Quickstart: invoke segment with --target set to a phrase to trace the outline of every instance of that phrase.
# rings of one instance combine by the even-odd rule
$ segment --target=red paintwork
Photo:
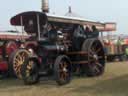
[[[8,65],[6,61],[1,61],[0,64],[0,71],[5,72],[8,70]]]
[[[0,56],[2,57],[0,61],[0,72],[7,72],[8,70],[8,59],[6,62],[5,59],[3,56],[4,55],[7,57],[9,57],[13,51],[17,49],[18,47],[17,43],[13,41],[8,41],[7,43],[2,45],[1,47],[0,45]],[[5,52],[2,51],[5,50]],[[4,46],[5,46],[5,47],[4,48]]]

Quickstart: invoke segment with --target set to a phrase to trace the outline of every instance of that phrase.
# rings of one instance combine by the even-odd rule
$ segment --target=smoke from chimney
[[[48,13],[49,11],[49,4],[48,0],[42,0],[42,12]]]

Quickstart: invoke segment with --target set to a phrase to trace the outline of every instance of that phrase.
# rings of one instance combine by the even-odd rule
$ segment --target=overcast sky
[[[94,21],[107,22],[116,22],[117,24],[117,31],[114,33],[119,34],[128,34],[128,0],[49,0],[50,10],[51,14],[52,13],[63,15],[68,11],[68,6],[72,6],[72,11],[77,14],[84,17],[85,19]],[[41,11],[41,0],[1,0],[0,3],[0,13],[1,11],[0,18],[0,30],[8,30],[13,29],[9,22],[10,18],[18,13],[25,11],[33,11],[31,10]]]

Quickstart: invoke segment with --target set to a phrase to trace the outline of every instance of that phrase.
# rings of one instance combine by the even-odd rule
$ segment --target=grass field
[[[77,78],[79,77],[73,77],[73,79],[70,84],[63,86],[58,86],[55,81],[45,80],[35,85],[29,86],[25,86],[22,81],[13,79],[10,79],[0,80],[0,96],[128,96],[128,60],[127,62],[123,62],[107,63],[106,66],[106,70],[104,74],[102,76],[98,77],[91,78],[83,77]]]

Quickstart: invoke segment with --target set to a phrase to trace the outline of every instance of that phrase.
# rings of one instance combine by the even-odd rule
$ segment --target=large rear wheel
[[[92,76],[90,77],[95,76],[101,75],[104,71],[105,65],[105,55],[103,47],[101,41],[97,39],[88,39],[83,43],[82,50],[83,51],[84,51],[88,52],[88,56],[86,56],[84,57],[88,60],[88,64],[85,65],[85,71],[87,76]]]
[[[71,65],[70,61],[68,57],[64,55],[60,55],[62,56],[58,56],[55,62],[54,67],[55,78],[56,82],[60,85],[63,85],[69,83],[71,79]]]

